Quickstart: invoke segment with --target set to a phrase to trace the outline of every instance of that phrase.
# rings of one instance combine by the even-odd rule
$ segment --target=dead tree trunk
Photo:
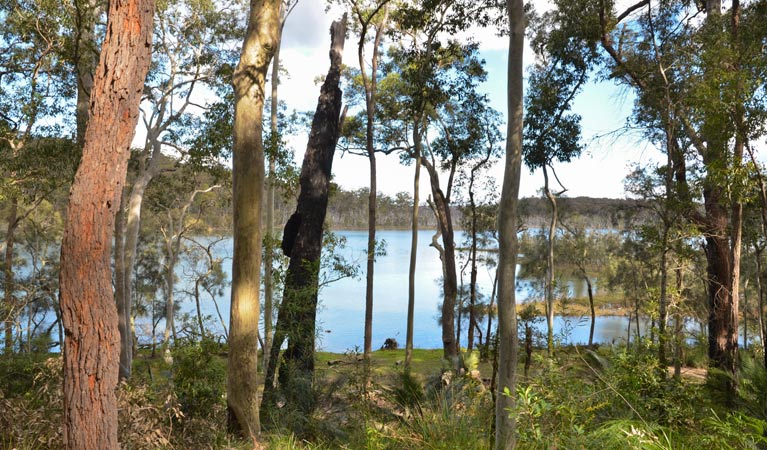
[[[312,388],[314,368],[315,333],[320,261],[324,223],[327,209],[332,163],[340,128],[342,93],[339,87],[342,54],[346,30],[346,15],[342,20],[334,22],[331,27],[331,47],[330,54],[331,66],[323,84],[314,117],[300,176],[300,191],[296,209],[283,236],[283,250],[291,256],[283,296],[283,303],[280,309],[266,375],[264,398],[264,415],[272,411],[276,398],[275,375],[280,364],[279,379],[280,391],[285,397],[287,408],[308,416],[315,404]],[[279,352],[285,338],[289,343],[280,361]]]

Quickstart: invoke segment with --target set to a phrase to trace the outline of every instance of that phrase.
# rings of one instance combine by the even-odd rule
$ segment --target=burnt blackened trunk
[[[279,389],[286,403],[286,408],[308,416],[314,406],[312,383],[314,372],[315,333],[320,260],[322,246],[323,228],[327,208],[332,162],[339,134],[342,96],[339,86],[341,63],[346,27],[346,16],[340,21],[334,22],[331,28],[332,43],[330,52],[331,66],[323,85],[314,117],[300,176],[300,190],[295,217],[299,217],[295,238],[290,247],[290,261],[271,354],[267,368],[263,411],[268,415],[273,409],[276,399],[275,375],[280,364]],[[287,338],[287,347],[280,360],[279,350]]]

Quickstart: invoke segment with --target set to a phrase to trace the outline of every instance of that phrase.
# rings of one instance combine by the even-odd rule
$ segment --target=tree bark
[[[413,187],[413,200],[411,230],[411,241],[409,271],[408,298],[407,328],[406,335],[405,364],[405,372],[410,373],[413,349],[415,290],[415,280],[417,255],[419,224],[419,208],[420,164],[416,163],[415,167]],[[419,161],[421,154],[421,139],[419,123],[416,120],[413,126],[413,137],[415,154],[414,157],[415,161]]]
[[[554,336],[553,336],[554,322],[554,244],[557,226],[558,216],[558,212],[556,198],[550,190],[548,172],[545,165],[542,167],[545,181],[544,192],[551,206],[551,217],[547,242],[548,246],[547,251],[547,266],[545,286],[545,297],[547,328],[547,348],[549,357],[553,356],[554,346]]]
[[[758,300],[757,304],[758,310],[758,315],[757,315],[759,326],[760,340],[763,344],[767,335],[767,330],[765,330],[764,307],[764,296],[762,279],[761,256],[763,249],[755,245],[756,274],[755,281],[756,279]],[[765,352],[764,361],[765,366],[767,369],[767,352]]]
[[[5,239],[4,270],[4,301],[3,318],[5,335],[4,350],[4,354],[12,354],[14,350],[14,341],[13,334],[17,307],[15,295],[14,262],[14,254],[15,232],[19,223],[18,212],[18,196],[12,195],[9,202],[10,206],[7,218],[7,226]]]
[[[487,320],[486,337],[484,349],[484,358],[488,358],[490,349],[491,342],[492,320],[493,310],[495,305],[496,293],[498,285],[498,270],[496,270],[493,279],[493,283],[492,288],[491,295],[488,307]]]
[[[118,329],[120,336],[120,358],[118,375],[119,379],[128,379],[130,376],[132,360],[126,359],[125,344],[123,337],[130,333],[127,329],[129,326],[128,316],[126,314],[126,284],[130,280],[126,280],[125,259],[125,201],[127,197],[126,188],[122,188],[120,194],[120,203],[116,213],[115,222],[115,230],[113,247],[114,263],[114,293],[115,301],[118,317]]]
[[[732,276],[739,271],[739,267],[732,267],[740,261],[733,259],[736,250],[731,247],[727,230],[729,221],[727,211],[723,204],[721,189],[709,180],[704,186],[704,194],[706,215],[709,220],[709,226],[706,233],[705,246],[707,263],[708,295],[709,316],[708,321],[708,337],[709,345],[708,354],[711,366],[734,374],[736,370],[738,342],[738,313],[737,284]]]
[[[499,211],[498,322],[498,351],[499,357],[497,390],[495,410],[495,450],[509,450],[515,448],[516,443],[515,420],[509,413],[515,406],[516,372],[518,353],[518,343],[515,292],[515,272],[518,248],[516,235],[518,218],[517,211],[521,165],[523,117],[523,59],[525,24],[524,6],[522,0],[507,0],[507,10],[509,17],[508,102],[509,119],[507,125],[506,159]],[[506,388],[512,395],[503,395]]]
[[[138,119],[138,106],[150,60],[154,4],[152,0],[110,1],[106,34],[91,94],[90,113],[84,141],[83,156],[71,189],[61,253],[60,298],[65,334],[64,357],[64,416],[63,433],[64,447],[68,449],[118,449],[116,389],[118,375],[119,338],[111,275],[111,250],[115,216],[125,179],[130,145]]]
[[[443,357],[457,368],[458,360],[458,346],[455,333],[455,311],[457,295],[457,274],[455,260],[455,250],[453,226],[448,199],[440,187],[437,169],[425,157],[421,156],[421,163],[428,171],[434,208],[437,217],[439,231],[442,238],[444,255],[443,260],[444,275],[443,284],[442,325]]]
[[[366,294],[363,353],[365,360],[369,364],[370,355],[372,351],[372,329],[374,274],[376,243],[377,175],[375,149],[374,145],[375,137],[374,123],[375,119],[378,62],[379,56],[379,46],[388,17],[388,8],[385,8],[383,21],[376,30],[371,61],[371,73],[369,78],[365,67],[364,49],[367,29],[373,15],[369,17],[367,22],[363,22],[362,30],[358,44],[358,59],[365,92],[366,108],[366,152],[368,157],[370,169],[370,185],[368,203],[368,232],[366,278]]]
[[[595,327],[595,320],[596,316],[595,309],[593,294],[593,289],[592,284],[589,278],[584,273],[584,278],[587,284],[587,289],[589,298],[589,302],[591,318],[588,346],[593,348],[593,339]]]
[[[273,278],[274,244],[276,240],[274,233],[275,220],[274,215],[275,208],[276,166],[276,147],[268,157],[268,174],[266,196],[266,226],[267,234],[264,241],[266,245],[264,253],[264,335],[263,362],[264,372],[268,366],[268,361],[273,338],[273,321],[274,299],[273,288],[274,282]],[[279,125],[278,121],[279,101],[278,93],[279,81],[280,53],[282,41],[282,35],[287,18],[293,7],[288,8],[284,0],[280,5],[280,25],[272,63],[271,84],[271,100],[270,129],[273,140],[279,135]]]
[[[295,217],[299,218],[297,234],[290,253],[290,261],[269,365],[267,369],[264,396],[264,413],[272,409],[276,402],[274,381],[278,365],[279,351],[284,339],[288,340],[287,348],[282,356],[279,379],[281,392],[285,395],[286,408],[308,417],[315,405],[312,383],[314,374],[314,354],[320,259],[322,247],[323,229],[327,208],[333,157],[339,136],[342,94],[339,87],[342,55],[346,30],[346,15],[342,20],[334,22],[331,26],[330,68],[322,86],[317,108],[313,120],[300,177],[300,190]]]
[[[76,11],[76,35],[74,60],[77,73],[76,129],[76,136],[78,148],[83,147],[89,112],[89,106],[95,68],[98,56],[98,51],[95,37],[97,20],[101,10],[101,3],[95,0],[76,0],[74,4]]]
[[[257,372],[258,362],[258,330],[260,303],[260,281],[262,234],[261,219],[264,182],[264,151],[262,131],[263,110],[265,98],[265,79],[278,39],[280,20],[280,0],[251,0],[248,26],[239,61],[232,80],[235,94],[235,112],[233,134],[233,225],[234,251],[232,263],[232,275],[227,387],[228,429],[256,442],[260,433]]]
[[[159,170],[160,152],[161,145],[156,138],[151,138],[153,150],[153,155],[148,167],[141,161],[139,174],[129,192],[126,212],[126,222],[124,232],[124,241],[117,244],[122,246],[121,254],[122,258],[121,266],[123,270],[121,283],[122,291],[117,297],[117,307],[118,317],[121,325],[120,368],[119,376],[121,380],[129,379],[131,375],[133,354],[133,330],[130,324],[133,307],[133,278],[140,231],[142,205],[145,191],[151,181],[157,174]],[[154,131],[150,130],[150,134]]]
[[[479,332],[479,327],[477,323],[475,310],[477,294],[477,254],[478,250],[477,245],[477,210],[474,192],[474,185],[477,173],[489,160],[492,152],[492,147],[489,147],[486,157],[479,161],[476,165],[471,168],[470,175],[470,179],[468,191],[470,203],[471,217],[471,243],[470,258],[471,262],[470,283],[469,322],[469,327],[467,348],[470,352],[473,348],[474,334],[475,327]]]

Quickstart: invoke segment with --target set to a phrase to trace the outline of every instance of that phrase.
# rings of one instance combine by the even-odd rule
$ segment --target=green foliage
[[[407,411],[419,410],[425,398],[425,394],[422,386],[419,380],[410,372],[405,371],[398,375],[400,383],[392,389],[394,401],[401,407]]]
[[[0,370],[0,374],[7,374],[8,379],[3,378],[3,385],[0,389],[0,446],[10,448],[27,449],[57,448],[62,440],[61,432],[62,412],[61,408],[62,396],[61,386],[62,368],[61,358],[40,355],[34,356],[18,356],[0,358],[0,363],[4,365]],[[10,384],[10,378],[22,378],[13,385]],[[25,389],[17,392],[16,389]]]
[[[767,444],[767,422],[761,419],[753,417],[740,413],[730,413],[724,418],[719,417],[715,412],[712,417],[703,422],[710,428],[711,432],[704,437],[701,443],[709,448],[716,448],[725,450],[746,449],[763,449]]]
[[[464,378],[454,380],[448,387],[436,391],[424,402],[418,412],[403,425],[403,429],[386,436],[386,445],[378,448],[408,448],[451,449],[489,449],[492,437],[491,426],[494,410],[489,393],[483,389],[478,390],[474,381]]]
[[[188,415],[202,418],[212,416],[225,407],[224,395],[226,391],[226,366],[224,361],[218,357],[218,353],[221,349],[220,344],[212,340],[204,339],[198,342],[191,342],[177,346],[173,349],[174,361],[172,369],[172,378],[174,389],[184,412]]]

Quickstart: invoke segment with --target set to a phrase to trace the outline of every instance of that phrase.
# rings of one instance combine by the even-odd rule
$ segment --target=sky
[[[582,131],[584,151],[579,159],[567,164],[555,164],[556,173],[566,189],[568,198],[578,196],[624,198],[623,181],[632,163],[649,164],[661,160],[661,153],[635,135],[616,138],[615,132],[623,127],[631,110],[632,100],[631,94],[609,82],[588,84],[574,102],[574,111],[582,116]],[[332,20],[340,18],[340,13],[332,11],[327,14],[324,9],[325,2],[313,0],[300,1],[286,22],[281,50],[281,63],[289,75],[281,80],[279,95],[287,104],[289,110],[314,111],[320,90],[314,80],[328,69],[329,29]],[[472,30],[472,35],[480,42],[480,55],[486,61],[487,79],[481,89],[488,94],[492,106],[506,117],[507,38],[496,37],[493,30]],[[388,196],[403,191],[412,191],[413,166],[401,166],[397,156],[379,155],[378,160],[378,190]],[[333,168],[334,181],[346,189],[355,189],[369,186],[369,165],[366,157],[336,153]],[[519,196],[537,196],[544,184],[541,171],[532,174],[523,167]],[[350,33],[345,46],[344,63],[357,67],[356,40]],[[296,151],[296,162],[300,164],[306,144],[306,134],[289,140]],[[491,173],[499,187],[502,181],[503,159],[495,165]],[[528,47],[524,56],[526,65],[533,61],[533,53]],[[425,199],[428,194],[428,184],[422,179],[421,198]]]

